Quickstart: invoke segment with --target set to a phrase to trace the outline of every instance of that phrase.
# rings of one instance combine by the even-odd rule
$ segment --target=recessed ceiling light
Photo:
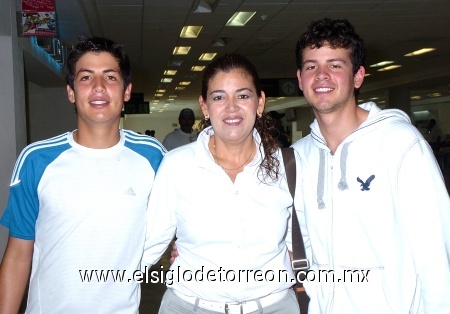
[[[420,100],[421,98],[421,96],[411,96],[410,99],[413,100]]]
[[[206,67],[204,66],[193,66],[191,69],[191,71],[201,71]]]
[[[165,70],[164,73],[164,75],[175,75],[177,72],[177,70]]]
[[[170,83],[172,80],[172,78],[162,78],[161,81],[163,83]]]
[[[388,65],[394,63],[394,61],[384,61],[374,64],[370,65],[370,67],[380,67]]]
[[[225,25],[226,26],[243,26],[257,13],[255,12],[235,12]]]
[[[404,55],[405,56],[409,57],[410,56],[415,56],[423,54],[436,50],[436,48],[424,48],[417,50]]]
[[[390,65],[392,66],[388,66],[377,70],[378,71],[387,71],[395,69],[401,67],[401,65]]]
[[[200,33],[202,29],[202,26],[184,26],[180,34],[180,38],[197,38]]]
[[[203,53],[199,58],[200,61],[210,61],[214,59],[214,57],[218,54],[216,53]]]
[[[164,95],[160,93],[156,93],[155,96],[156,97],[161,97]]]
[[[176,90],[183,90],[186,88],[183,86],[179,86],[174,89]]]
[[[188,54],[191,48],[190,46],[177,46],[179,47],[175,47],[173,51],[173,55],[184,55]]]
[[[180,67],[182,65],[183,61],[181,60],[173,60],[169,62],[168,65],[169,67],[172,66]]]
[[[442,94],[437,92],[435,93],[428,94],[429,97],[438,97],[442,96]]]
[[[157,90],[156,91],[156,92],[161,93],[163,93],[167,91],[164,89],[159,89]]]
[[[190,84],[192,82],[186,81],[182,81],[178,84],[181,86],[186,86]]]

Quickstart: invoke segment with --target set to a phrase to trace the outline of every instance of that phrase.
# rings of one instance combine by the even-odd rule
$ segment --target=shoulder
[[[19,176],[20,172],[28,167],[33,168],[35,172],[39,172],[39,169],[44,169],[62,153],[71,148],[68,137],[70,133],[65,133],[54,137],[33,143],[27,146],[23,149],[16,162],[13,173],[11,184],[19,180]]]
[[[159,142],[156,138],[145,135],[139,134],[132,131],[126,130],[122,130],[125,139],[124,144],[127,148],[147,159],[152,165],[159,166],[160,161],[167,152],[163,145]]]

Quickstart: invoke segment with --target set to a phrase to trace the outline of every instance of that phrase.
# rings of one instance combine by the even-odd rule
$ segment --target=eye
[[[114,76],[111,75],[106,77],[107,80],[115,81],[118,79]]]
[[[250,96],[246,94],[240,94],[239,96],[238,94],[238,99],[246,99],[250,98]]]
[[[87,76],[82,76],[80,77],[80,81],[85,81],[90,79],[90,76],[89,76],[85,75]]]
[[[217,95],[213,97],[212,100],[216,101],[224,99],[223,98],[223,96],[221,95]]]
[[[307,65],[303,68],[306,70],[312,70],[316,68],[316,66],[314,65]]]
[[[332,69],[336,69],[341,68],[341,65],[339,64],[333,64],[330,66]]]

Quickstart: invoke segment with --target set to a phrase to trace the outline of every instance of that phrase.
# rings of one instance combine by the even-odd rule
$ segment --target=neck
[[[250,162],[255,153],[255,147],[252,136],[250,151],[246,150],[245,144],[238,147],[234,152],[227,149],[224,144],[218,145],[220,149],[217,148],[216,143],[216,138],[214,134],[210,141],[210,149],[213,155],[213,157],[217,165],[218,165],[224,170],[228,172],[240,172],[243,168],[246,165]]]
[[[76,130],[73,134],[74,141],[80,145],[90,148],[97,149],[104,149],[109,148],[115,146],[119,142],[120,138],[120,133],[119,129],[115,130],[93,129],[95,130],[85,130],[81,128]]]
[[[349,110],[323,114],[315,112],[317,121],[319,125],[320,131],[324,138],[329,149],[333,152],[335,152],[338,146],[354,131],[367,119],[368,112],[357,106]]]

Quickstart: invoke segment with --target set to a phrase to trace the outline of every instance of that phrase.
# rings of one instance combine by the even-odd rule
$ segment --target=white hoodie
[[[439,168],[431,149],[418,130],[413,126],[405,113],[395,109],[382,110],[370,101],[360,107],[370,112],[367,120],[344,140],[333,155],[327,147],[316,120],[311,125],[311,134],[294,144],[293,148],[299,153],[302,163],[297,180],[296,205],[311,267],[305,287],[310,297],[309,313],[450,313],[450,200]]]

